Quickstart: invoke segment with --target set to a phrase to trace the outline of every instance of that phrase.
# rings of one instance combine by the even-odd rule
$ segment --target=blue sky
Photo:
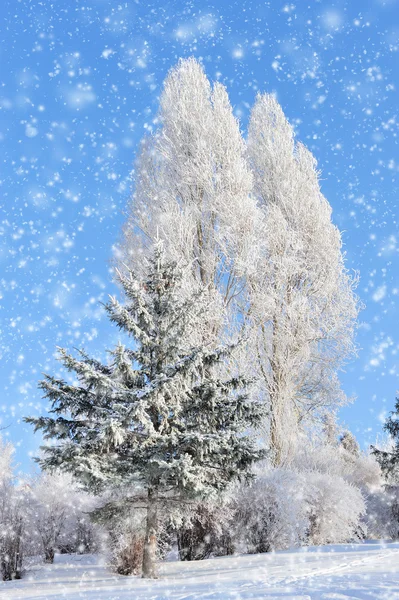
[[[360,351],[341,376],[346,393],[358,399],[339,413],[364,446],[374,439],[399,387],[399,265],[398,176],[399,2],[378,0],[341,2],[222,2],[132,1],[119,3],[107,0],[5,0],[1,3],[0,140],[0,416],[6,435],[18,445],[17,458],[23,468],[29,468],[29,454],[34,453],[41,440],[20,419],[44,408],[37,384],[41,372],[55,372],[55,346],[81,347],[98,354],[117,340],[118,334],[108,323],[99,303],[117,291],[112,281],[112,256],[124,219],[124,211],[132,189],[134,160],[141,136],[153,126],[163,81],[169,68],[181,57],[193,55],[202,60],[209,78],[227,84],[233,106],[245,132],[249,110],[257,91],[275,92],[297,135],[318,158],[323,191],[333,208],[333,220],[342,229],[348,268],[360,272],[359,295],[364,304],[357,339]]]

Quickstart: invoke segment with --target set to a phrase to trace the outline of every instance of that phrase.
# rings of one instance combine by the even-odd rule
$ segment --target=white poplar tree
[[[331,207],[320,191],[316,161],[310,152],[300,143],[295,143],[293,129],[273,95],[264,94],[257,97],[251,116],[248,135],[248,150],[253,176],[253,190],[262,212],[262,235],[259,239],[258,263],[255,276],[249,278],[250,305],[254,328],[258,370],[270,405],[270,438],[276,464],[282,464],[292,451],[296,433],[310,417],[321,416],[324,410],[335,408],[346,401],[337,376],[338,370],[348,356],[354,351],[353,336],[358,309],[354,288],[356,281],[345,268],[340,232],[331,220]]]
[[[251,197],[252,177],[245,157],[246,149],[237,120],[233,114],[225,87],[218,82],[211,86],[201,65],[194,59],[182,60],[168,74],[160,100],[159,127],[151,137],[144,140],[135,175],[135,192],[129,208],[130,215],[124,231],[125,237],[122,249],[123,260],[128,263],[132,258],[135,270],[142,261],[141,257],[159,234],[165,242],[165,249],[170,258],[192,264],[192,285],[205,284],[215,297],[214,310],[208,316],[208,336],[218,337],[228,316],[231,328],[239,322],[236,316],[241,310],[242,301],[238,304],[245,289],[245,276],[254,261],[252,255],[256,246],[254,235],[258,212],[255,200]]]

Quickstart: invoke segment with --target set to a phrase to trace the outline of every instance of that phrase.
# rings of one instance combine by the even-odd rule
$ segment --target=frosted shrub
[[[381,469],[377,461],[373,455],[361,453],[351,464],[347,465],[346,479],[363,490],[372,490],[381,486],[383,479]]]
[[[340,543],[363,537],[364,531],[360,525],[360,519],[365,514],[366,508],[364,499],[359,489],[347,482],[340,476],[314,472],[308,472],[304,478],[307,510],[309,519],[308,542],[313,545],[320,545],[332,543]]]
[[[232,505],[220,500],[216,503],[202,503],[195,507],[191,515],[188,516],[177,530],[177,540],[180,560],[200,560],[214,556],[231,555],[234,551],[233,539],[231,535],[231,528],[233,516]]]
[[[379,539],[383,538],[395,540],[399,540],[399,486],[395,485],[388,485],[383,488],[377,489],[369,494],[366,519],[369,537]]]
[[[378,466],[373,458],[361,453],[353,436],[347,432],[343,438],[346,444],[336,442],[324,443],[302,439],[297,448],[297,452],[289,467],[302,475],[303,491],[309,523],[308,536],[308,543],[317,545],[322,544],[345,542],[355,538],[363,537],[367,527],[362,522],[366,509],[365,497],[368,485],[378,480]]]
[[[239,523],[237,533],[237,537],[246,550],[251,553],[285,549],[299,545],[305,540],[308,524],[304,503],[301,477],[294,472],[282,469],[270,469],[258,477],[251,487],[242,488],[237,501],[237,519]]]
[[[115,512],[110,518],[103,519],[106,513],[99,509],[100,520],[103,524],[102,528],[105,533],[105,549],[111,568],[120,575],[141,575],[144,549],[146,516],[145,510],[134,506],[129,509],[128,504],[123,510]],[[174,537],[168,513],[164,511],[161,506],[158,516],[159,531],[157,549],[157,558],[163,560],[171,548],[171,542]]]
[[[114,570],[121,575],[141,575],[141,570],[143,557],[144,541],[144,533],[143,523],[139,522],[137,518],[131,518],[126,521],[120,523],[119,526],[112,530],[109,535],[110,536],[111,564]]]

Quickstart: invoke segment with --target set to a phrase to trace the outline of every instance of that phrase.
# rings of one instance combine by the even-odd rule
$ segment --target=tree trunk
[[[2,580],[5,581],[11,581],[12,579],[12,569],[9,561],[7,561],[5,557],[2,557],[1,564],[1,568]]]
[[[53,547],[46,547],[45,550],[45,562],[47,563],[51,563],[51,565],[54,561],[54,558],[55,552]]]
[[[157,542],[158,520],[157,510],[158,510],[158,496],[156,488],[150,488],[148,491],[148,499],[146,525],[146,531],[144,543],[142,570],[142,577],[154,579],[157,578]]]

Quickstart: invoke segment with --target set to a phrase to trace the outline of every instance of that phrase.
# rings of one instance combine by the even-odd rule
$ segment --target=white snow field
[[[367,543],[363,544],[326,546],[274,553],[221,558],[196,562],[166,562],[161,565],[160,579],[152,581],[113,575],[96,556],[81,556],[57,555],[54,565],[42,565],[32,568],[21,581],[0,584],[0,598],[6,600],[128,600],[213,600],[238,599],[345,600],[399,600],[399,543]]]

